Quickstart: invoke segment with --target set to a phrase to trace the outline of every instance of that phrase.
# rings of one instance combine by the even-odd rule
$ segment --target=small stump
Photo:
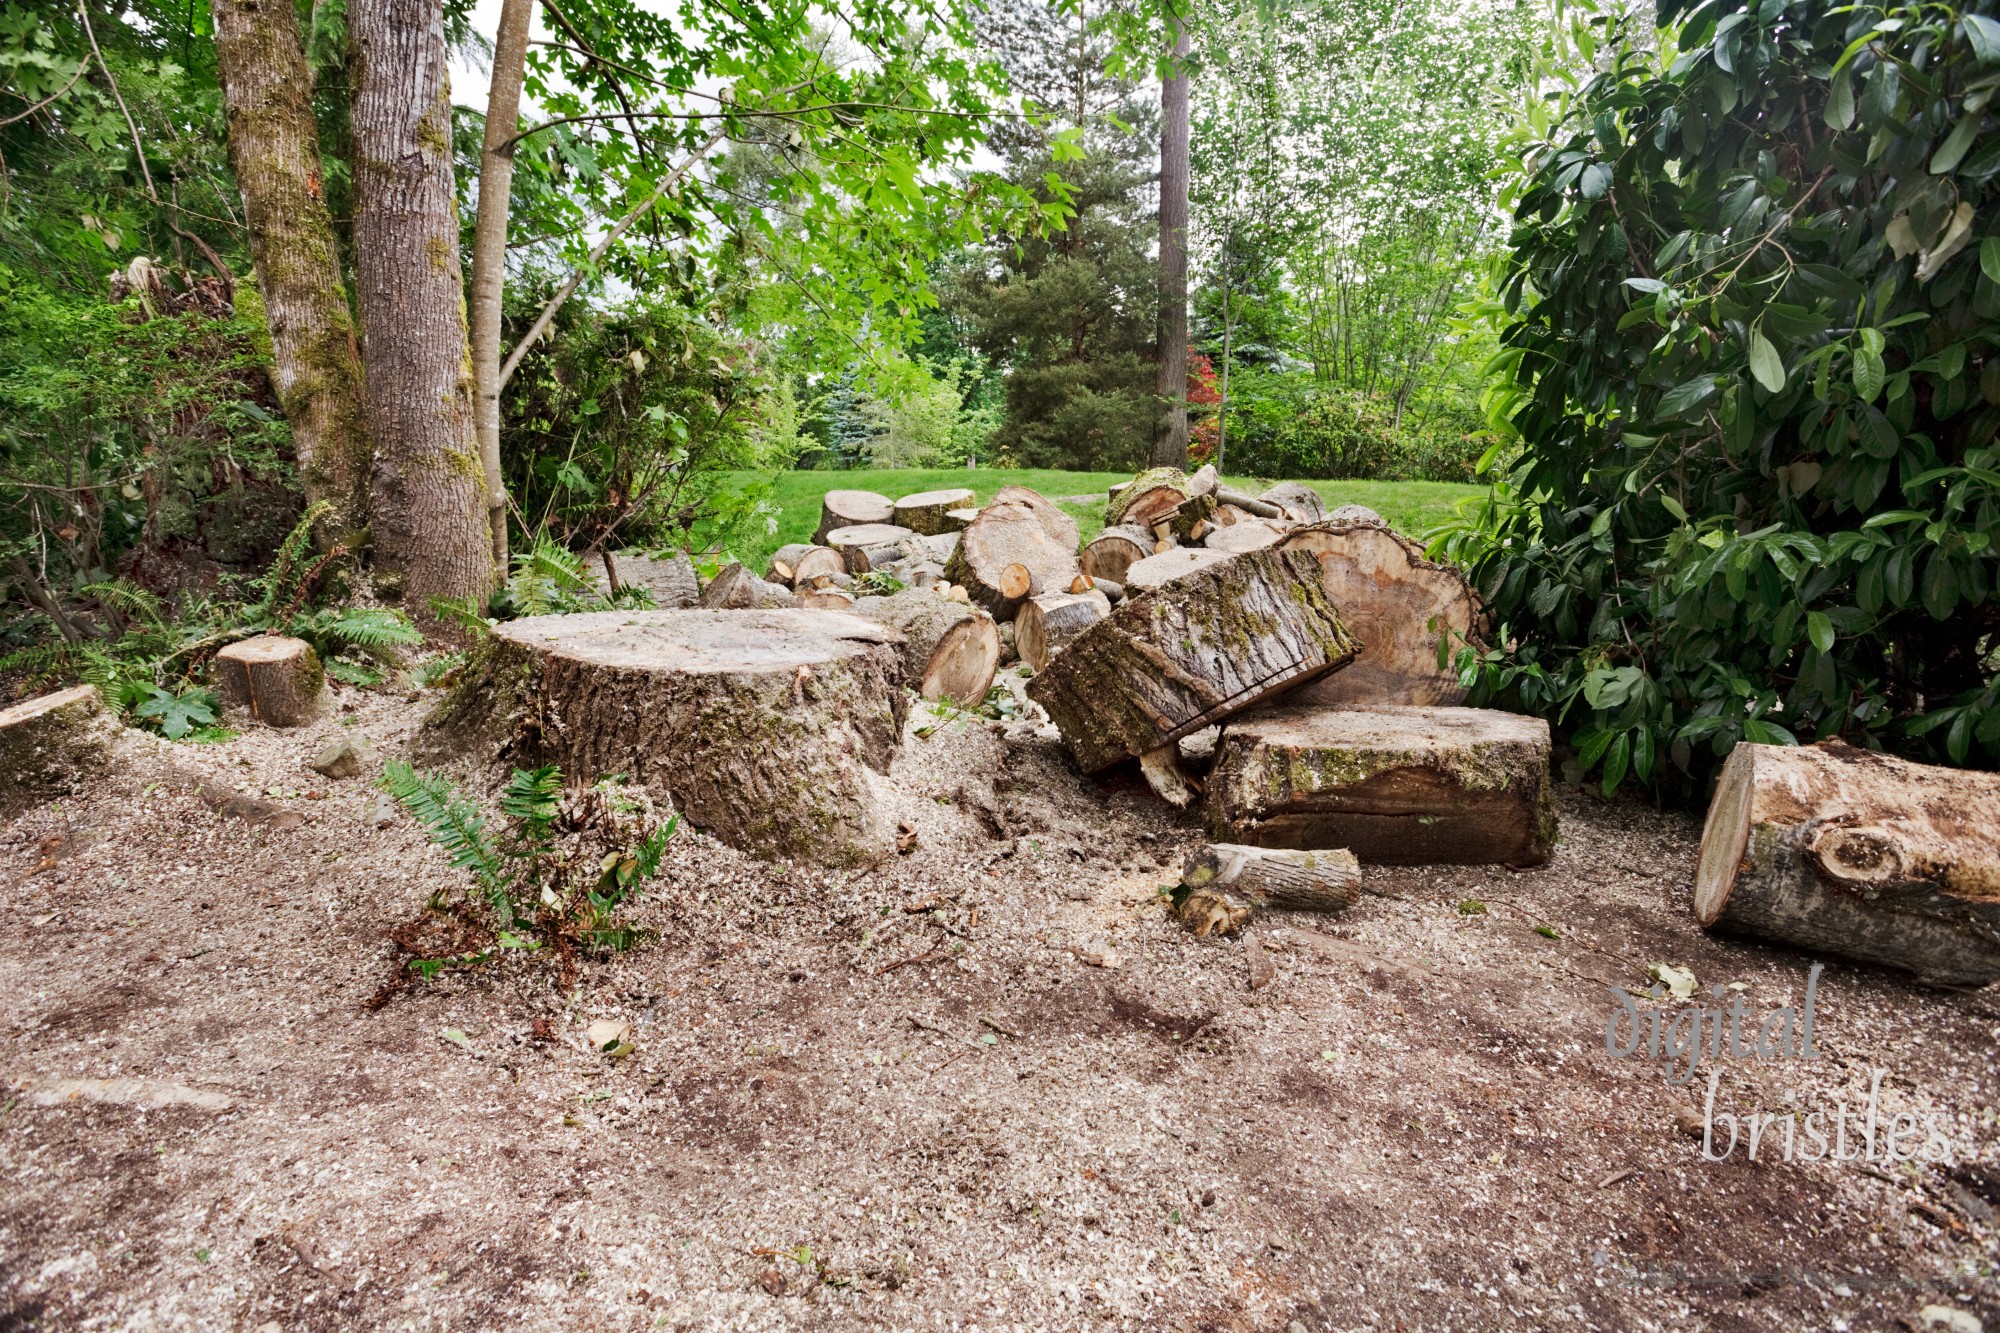
[[[842,489],[829,491],[823,496],[821,519],[813,538],[815,544],[825,544],[828,534],[841,527],[870,524],[888,524],[893,522],[894,512],[893,502],[887,497],[871,491]]]
[[[324,671],[311,646],[301,639],[264,634],[229,645],[218,652],[214,664],[217,685],[226,704],[247,707],[253,717],[269,726],[286,728],[302,725],[318,716],[324,700]]]
[[[102,710],[95,687],[83,685],[25,700],[0,710],[0,811],[73,792],[108,769],[117,724]]]

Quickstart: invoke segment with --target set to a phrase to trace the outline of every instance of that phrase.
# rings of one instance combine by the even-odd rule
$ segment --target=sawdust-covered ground
[[[1861,1329],[1926,1327],[1952,1309],[2000,1329],[1994,1219],[2000,997],[1917,989],[1886,973],[1832,963],[1816,992],[1816,1060],[1724,1062],[1716,1106],[1738,1112],[1856,1108],[1881,1069],[1880,1114],[1942,1115],[1957,1165],[1772,1161],[1704,1161],[1686,1123],[1704,1090],[1670,1088],[1656,1063],[1606,1054],[1612,983],[1639,989],[1649,962],[1687,965],[1705,986],[1738,982],[1755,1012],[1802,1000],[1808,959],[1701,935],[1687,910],[1697,828],[1687,818],[1565,791],[1558,856],[1545,868],[1368,869],[1368,895],[1344,918],[1271,918],[1229,943],[1190,939],[1158,897],[1198,833],[1134,783],[1084,783],[1032,723],[936,722],[919,707],[892,777],[895,812],[919,831],[915,850],[861,874],[758,864],[700,837],[680,838],[638,917],[660,937],[558,993],[545,962],[449,977],[366,1010],[395,965],[388,938],[451,873],[407,818],[378,830],[366,778],[329,783],[305,766],[328,737],[352,727],[394,754],[413,734],[423,702],[348,693],[349,710],[307,729],[176,750],[174,761],[307,815],[289,831],[222,817],[147,760],[81,799],[29,811],[0,834],[0,1328],[1098,1329]],[[635,1024],[636,1052],[614,1063],[586,1046],[582,1025],[603,1017]]]

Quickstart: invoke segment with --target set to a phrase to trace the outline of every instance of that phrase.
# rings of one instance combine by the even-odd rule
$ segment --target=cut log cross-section
[[[869,770],[886,773],[900,737],[906,708],[900,635],[877,623],[848,613],[789,609],[774,611],[638,611],[528,618],[502,623],[476,653],[428,729],[494,745],[497,759],[525,766],[556,763],[572,781],[620,774],[666,794],[692,825],[745,852],[842,864],[874,861],[893,843]]]
[[[951,511],[975,506],[976,498],[973,490],[960,488],[916,493],[896,500],[893,505],[893,522],[918,534],[931,535],[959,530],[960,526],[948,517]]]
[[[847,572],[854,575],[866,573],[879,566],[901,558],[911,549],[910,542],[919,535],[907,528],[887,523],[858,525],[837,529],[827,534],[824,540],[829,547],[841,553],[846,563]]]
[[[792,587],[798,579],[798,565],[802,559],[818,548],[811,544],[796,543],[782,546],[770,558],[765,577],[766,581]]]
[[[1154,540],[1149,532],[1137,527],[1114,526],[1105,528],[1086,545],[1080,557],[1081,572],[1095,579],[1107,579],[1122,583],[1127,582],[1127,572],[1133,564],[1150,556],[1153,552]]]
[[[1034,507],[1016,502],[990,503],[962,533],[945,567],[945,577],[966,589],[971,599],[999,620],[1011,620],[1025,597],[1043,592],[1066,589],[1078,571],[1075,549],[1052,536],[1046,520]]]
[[[1142,472],[1113,495],[1107,505],[1105,521],[1107,527],[1129,525],[1149,531],[1153,524],[1171,517],[1189,497],[1188,477],[1176,467],[1159,467]]]
[[[734,562],[718,572],[702,592],[699,601],[700,608],[711,610],[775,609],[792,606],[793,593],[781,585],[760,580],[739,562]]]
[[[1923,765],[1835,742],[1799,747],[1738,743],[1723,769],[1704,829],[1694,889],[1694,915],[1706,928],[1901,968],[1932,984],[1980,985],[2000,978],[2000,775]]]
[[[1276,545],[1286,537],[1288,528],[1279,523],[1268,520],[1247,517],[1239,521],[1216,527],[1207,533],[1203,542],[1205,549],[1234,554]],[[1359,636],[1362,628],[1357,624],[1354,628]]]
[[[1211,569],[1232,559],[1236,553],[1205,548],[1179,548],[1175,547],[1136,562],[1127,569],[1124,584],[1132,594],[1159,588],[1180,579]]]
[[[1324,500],[1312,487],[1300,482],[1281,482],[1266,490],[1259,498],[1263,503],[1281,508],[1287,518],[1295,522],[1307,523],[1321,520],[1327,515]]]
[[[842,489],[829,491],[822,497],[822,515],[813,539],[816,544],[826,544],[827,535],[838,528],[868,524],[891,524],[894,520],[894,503],[887,497],[871,491]]]
[[[911,588],[887,597],[864,598],[855,604],[855,613],[892,628],[903,636],[903,659],[906,680],[923,698],[972,705],[984,700],[1000,664],[1001,644],[996,624],[986,612],[962,602],[947,599],[928,589]]]
[[[813,546],[798,556],[793,567],[793,587],[810,586],[814,581],[824,576],[835,575],[846,576],[846,565],[843,553],[827,546]]]
[[[1073,551],[1078,548],[1080,533],[1076,519],[1040,493],[1026,486],[1009,485],[1000,489],[993,498],[992,504],[1009,503],[1022,504],[1034,511],[1053,540]]]
[[[232,643],[218,652],[213,665],[219,690],[227,704],[247,707],[255,718],[269,726],[284,728],[305,724],[319,715],[324,699],[324,671],[312,647],[303,640],[275,635],[263,635]]]
[[[1309,551],[1321,564],[1326,590],[1362,646],[1354,665],[1334,678],[1316,682],[1298,701],[1330,705],[1423,704],[1458,705],[1466,696],[1448,656],[1477,635],[1481,617],[1476,595],[1456,568],[1425,559],[1422,548],[1373,517],[1331,520],[1295,530],[1280,543],[1284,549]],[[1446,640],[1447,666],[1438,666],[1439,640]]]
[[[1355,647],[1323,590],[1314,564],[1307,556],[1265,551],[1233,557],[1127,600],[1056,654],[1028,685],[1028,694],[1047,710],[1080,765],[1087,773],[1173,744],[1179,738],[1250,707],[1261,699],[1346,664]]]
[[[111,766],[111,746],[119,727],[102,709],[95,687],[83,685],[31,698],[0,710],[0,810],[76,791]]]
[[[1017,651],[1022,661],[1038,671],[1062,648],[1111,612],[1111,601],[1105,594],[1093,589],[1082,593],[1052,592],[1029,598],[1022,604],[1015,621]]]
[[[1295,849],[1349,848],[1364,862],[1388,864],[1538,864],[1548,860],[1557,828],[1549,772],[1550,732],[1543,720],[1489,710],[1445,707],[1332,708],[1295,705],[1293,697],[1229,721],[1223,730],[1208,779],[1207,818],[1210,836],[1221,841]]]
[[[1198,849],[1184,865],[1176,910],[1198,937],[1238,932],[1261,910],[1307,911],[1338,914],[1358,900],[1362,875],[1355,856],[1347,850],[1275,850],[1237,844],[1209,844]]]

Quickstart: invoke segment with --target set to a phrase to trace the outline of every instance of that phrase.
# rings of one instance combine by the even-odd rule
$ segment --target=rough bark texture
[[[75,792],[110,769],[118,724],[101,708],[95,687],[84,685],[28,699],[0,710],[0,812]]]
[[[1324,500],[1312,487],[1300,482],[1281,482],[1267,489],[1259,498],[1263,503],[1279,507],[1288,519],[1297,522],[1316,522],[1326,516]]]
[[[218,652],[214,660],[214,678],[226,704],[247,707],[255,718],[269,726],[284,728],[301,725],[316,718],[324,706],[324,671],[312,647],[302,640],[277,635],[263,635],[232,643]]]
[[[1150,533],[1141,528],[1128,526],[1107,526],[1086,545],[1080,557],[1081,571],[1094,579],[1108,579],[1121,583],[1127,582],[1127,572],[1133,564],[1151,555],[1153,542]]]
[[[1150,533],[1152,524],[1168,517],[1189,497],[1187,477],[1177,466],[1153,468],[1141,473],[1132,482],[1120,487],[1107,503],[1105,522],[1106,528],[1129,525]]]
[[[915,548],[912,544],[917,534],[908,529],[892,523],[854,525],[833,530],[824,538],[827,545],[842,555],[847,572],[854,575],[862,574],[889,562],[904,558]]]
[[[1170,14],[1172,68],[1162,82],[1162,112],[1159,223],[1160,279],[1155,393],[1160,401],[1161,414],[1154,437],[1151,459],[1157,465],[1186,466],[1188,443],[1187,387],[1188,353],[1187,283],[1190,174],[1190,102],[1186,63],[1190,38],[1178,12]]]
[[[513,765],[560,764],[567,777],[587,781],[618,773],[668,796],[694,826],[753,855],[794,857],[841,864],[872,862],[888,851],[892,841],[867,770],[886,772],[900,737],[907,703],[897,634],[873,622],[837,611],[607,612],[503,622],[480,648],[427,728],[434,743],[491,745],[494,758]]]
[[[357,286],[364,333],[367,419],[375,450],[371,531],[376,567],[398,577],[405,607],[429,630],[441,627],[432,605],[434,599],[484,599],[495,585],[484,473],[474,426],[474,391],[459,259],[459,232],[453,172],[448,71],[440,0],[352,0],[347,10],[355,86],[351,112],[356,200],[354,243]]]
[[[1092,773],[1124,758],[1142,755],[1250,707],[1263,698],[1346,664],[1355,650],[1308,557],[1267,551],[1235,557],[1163,587],[1132,597],[1072,642],[1029,682],[1027,693],[1048,711],[1083,770]]]
[[[1247,517],[1241,520],[1215,528],[1206,535],[1203,543],[1206,549],[1230,553],[1262,549],[1278,544],[1287,534],[1290,529],[1285,525],[1269,520]]]
[[[331,220],[325,205],[310,72],[305,61],[295,10],[282,0],[211,0],[217,67],[226,100],[230,161],[243,199],[258,292],[271,338],[272,378],[289,424],[307,500],[333,503],[336,534],[349,535],[367,524],[371,449],[364,410],[362,369]]]
[[[961,526],[947,518],[950,511],[975,505],[976,497],[971,489],[949,489],[917,493],[902,497],[893,503],[893,522],[914,532],[927,535],[956,531]]]
[[[1723,768],[1704,831],[1694,891],[1695,916],[1704,927],[1905,969],[1927,982],[1978,985],[2000,978],[2000,774],[1921,765],[1831,741],[1804,748],[1739,743]]]
[[[945,567],[946,578],[965,588],[972,599],[999,620],[1012,620],[1024,597],[1066,587],[1078,571],[1074,548],[1052,537],[1045,522],[1033,507],[1019,503],[994,503],[983,509],[973,524],[959,534],[959,541]],[[1008,570],[1017,564],[1028,572],[1027,584],[1023,588]]]
[[[1538,864],[1547,860],[1556,834],[1556,821],[1549,775],[1550,732],[1544,721],[1488,709],[1396,707],[1336,709],[1297,705],[1290,700],[1237,718],[1224,727],[1208,782],[1207,821],[1212,839],[1270,847],[1351,849],[1362,861],[1389,864]]]
[[[991,503],[1015,503],[1024,505],[1034,511],[1053,540],[1074,551],[1079,546],[1080,532],[1076,519],[1040,493],[1027,486],[1009,485],[999,489]]]
[[[949,600],[926,588],[910,588],[889,597],[865,598],[855,604],[856,613],[894,629],[903,636],[904,679],[926,700],[948,699],[967,706],[983,701],[1000,663],[1001,649],[997,626],[989,614],[965,603]]]
[[[1456,705],[1466,697],[1454,666],[1438,666],[1439,640],[1448,640],[1447,654],[1455,654],[1467,639],[1477,639],[1481,617],[1476,594],[1456,568],[1425,559],[1421,546],[1393,531],[1381,520],[1333,520],[1296,530],[1283,541],[1283,549],[1308,551],[1320,561],[1328,594],[1362,645],[1356,663],[1337,680],[1319,681],[1300,701],[1329,705],[1424,704]]]
[[[1361,873],[1355,856],[1347,850],[1275,850],[1237,844],[1217,843],[1200,847],[1184,865],[1177,911],[1198,937],[1234,933],[1248,924],[1260,910],[1278,910],[1338,913],[1352,906],[1360,895]]]
[[[1234,558],[1234,553],[1204,548],[1181,548],[1170,546],[1159,555],[1150,555],[1130,566],[1125,573],[1124,585],[1132,595],[1159,588],[1188,576],[1209,570]]]
[[[976,507],[950,509],[946,514],[946,531],[957,532],[962,531],[975,520],[979,512]]]
[[[893,502],[878,493],[862,490],[843,489],[829,491],[823,496],[821,518],[813,539],[816,544],[825,544],[828,534],[838,528],[868,524],[891,524],[895,518]]]
[[[794,598],[792,591],[780,585],[763,581],[752,574],[738,561],[722,569],[702,592],[698,603],[701,608],[712,610],[777,609],[793,606]]]
[[[1104,593],[1092,590],[1080,594],[1054,592],[1032,597],[1023,603],[1015,619],[1017,652],[1022,660],[1039,672],[1057,652],[1111,612],[1111,602]]]

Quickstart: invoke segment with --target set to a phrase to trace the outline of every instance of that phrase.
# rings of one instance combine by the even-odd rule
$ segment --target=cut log
[[[912,588],[888,597],[866,598],[856,604],[856,613],[894,629],[903,636],[902,653],[906,681],[925,699],[950,701],[969,706],[982,702],[1000,665],[1001,645],[997,626],[989,614],[968,604],[946,599],[927,589]]]
[[[947,521],[947,530],[955,532],[964,530],[976,518],[979,511],[975,508],[960,508],[947,511],[945,517]]]
[[[1297,705],[1291,699],[1238,717],[1224,727],[1208,782],[1206,818],[1212,839],[1260,846],[1303,849],[1348,848],[1365,863],[1537,865],[1547,860],[1556,835],[1556,819],[1549,774],[1550,733],[1545,721],[1497,711],[1449,707],[1341,709]]]
[[[1015,620],[1017,649],[1020,659],[1039,672],[1052,656],[1111,611],[1110,601],[1103,593],[1092,590],[1083,593],[1051,592],[1032,597],[1023,602]]]
[[[1154,540],[1146,530],[1137,527],[1116,526],[1105,528],[1085,546],[1079,561],[1081,572],[1095,579],[1110,579],[1121,583],[1126,581],[1129,567],[1152,554]]]
[[[813,546],[799,556],[793,568],[794,573],[793,586],[809,584],[823,575],[846,575],[845,557],[842,553],[826,546]]]
[[[1289,527],[1273,521],[1246,516],[1240,520],[1226,526],[1219,526],[1205,535],[1204,544],[1206,549],[1231,553],[1262,549],[1278,544],[1290,531]]]
[[[1198,937],[1238,932],[1262,910],[1343,912],[1358,900],[1362,875],[1355,856],[1348,850],[1276,850],[1236,844],[1212,843],[1197,850],[1184,864],[1180,893],[1175,895],[1177,912]]]
[[[1168,519],[1171,534],[1179,541],[1188,542],[1199,541],[1214,524],[1212,520],[1217,508],[1217,502],[1212,494],[1191,495]]]
[[[1053,540],[1073,551],[1078,547],[1080,534],[1076,519],[1040,493],[1028,487],[1008,484],[995,494],[992,503],[1016,503],[1025,505],[1036,513]]]
[[[794,594],[790,589],[759,579],[738,562],[733,562],[715,575],[701,594],[699,604],[702,609],[713,610],[775,609],[791,607]]]
[[[909,529],[893,524],[868,524],[840,528],[827,534],[824,544],[842,554],[848,573],[856,575],[866,573],[877,566],[903,557],[912,549],[910,544],[917,535]]]
[[[1285,512],[1277,505],[1219,486],[1214,493],[1220,506],[1233,508],[1245,514],[1271,519],[1282,519],[1286,517]]]
[[[274,635],[263,635],[230,644],[215,655],[214,669],[217,686],[226,704],[247,707],[253,717],[267,725],[282,728],[298,726],[317,718],[325,702],[324,673],[316,653],[304,640]]]
[[[848,611],[853,608],[857,600],[851,592],[837,587],[829,587],[824,589],[799,591],[793,594],[793,605],[801,609],[843,611]]]
[[[963,488],[923,492],[905,496],[893,503],[893,522],[916,533],[927,535],[956,531],[957,527],[947,517],[950,511],[974,505],[977,498],[972,490]]]
[[[765,576],[766,581],[790,587],[794,586],[798,578],[798,566],[803,557],[820,548],[808,543],[798,543],[782,546],[773,554]]]
[[[1131,565],[1125,572],[1124,584],[1131,595],[1153,590],[1190,575],[1206,571],[1235,558],[1233,553],[1203,548],[1180,548],[1169,545],[1162,553],[1149,556]]]
[[[1095,590],[1102,593],[1112,603],[1116,603],[1124,599],[1126,593],[1123,585],[1113,579],[1094,577],[1080,572],[1076,579],[1072,580],[1069,591],[1079,594]]]
[[[1284,512],[1285,517],[1295,522],[1309,523],[1318,521],[1326,517],[1326,507],[1323,499],[1315,489],[1301,482],[1281,482],[1264,491],[1259,498],[1263,503],[1276,506]]]
[[[1368,507],[1357,504],[1347,504],[1338,507],[1327,515],[1327,520],[1334,522],[1358,522],[1385,523],[1380,514]]]
[[[1331,520],[1295,530],[1282,543],[1283,549],[1308,551],[1320,561],[1327,592],[1363,647],[1356,663],[1337,680],[1320,681],[1298,701],[1328,705],[1459,704],[1467,694],[1452,665],[1438,666],[1439,639],[1449,639],[1448,654],[1479,636],[1481,617],[1476,595],[1456,568],[1425,559],[1422,548],[1378,520]]]
[[[64,796],[80,790],[112,768],[112,748],[119,726],[101,706],[95,687],[82,685],[28,699],[0,710],[0,811],[9,811],[32,802]]]
[[[1111,498],[1107,505],[1105,521],[1107,527],[1130,524],[1147,530],[1154,523],[1170,516],[1189,497],[1188,479],[1179,468],[1159,467],[1142,472]]]
[[[1179,742],[1143,753],[1138,757],[1141,774],[1155,794],[1172,807],[1183,810],[1192,805],[1198,794],[1197,788],[1190,784],[1179,766]]]
[[[1325,595],[1313,563],[1303,555],[1266,551],[1228,558],[1164,586],[1131,597],[1057,653],[1029,684],[1028,693],[1048,712],[1085,773],[1156,750],[1276,693],[1346,664],[1355,647]]]
[[[816,544],[825,544],[828,534],[841,527],[892,523],[894,516],[894,505],[889,498],[870,491],[858,490],[832,490],[823,495],[821,519],[813,539]]]
[[[872,862],[892,848],[893,827],[882,815],[869,770],[886,773],[899,740],[907,706],[899,634],[853,614],[789,609],[777,611],[640,611],[540,617],[504,622],[482,643],[426,729],[434,736],[491,745],[494,759],[523,766],[559,764],[568,780],[587,782],[617,773],[667,796],[694,827],[748,853],[847,864]]]
[[[1011,620],[1025,596],[1066,587],[1077,572],[1077,558],[1073,545],[1066,545],[1052,536],[1042,516],[1033,507],[1017,502],[997,502],[982,509],[978,518],[962,532],[945,570],[947,577],[965,588],[973,601],[999,620]]]
[[[1804,747],[1738,743],[1725,764],[1706,819],[1694,886],[1694,914],[1703,927],[1907,970],[1930,984],[1981,985],[2000,978],[2000,775],[1919,764],[1833,742]]]
[[[641,588],[651,596],[655,609],[689,608],[698,602],[699,582],[692,560],[683,553],[664,559],[637,554],[618,554],[610,557],[620,587]]]
[[[1188,478],[1188,492],[1190,496],[1212,496],[1220,483],[1217,471],[1213,464],[1205,464]]]

